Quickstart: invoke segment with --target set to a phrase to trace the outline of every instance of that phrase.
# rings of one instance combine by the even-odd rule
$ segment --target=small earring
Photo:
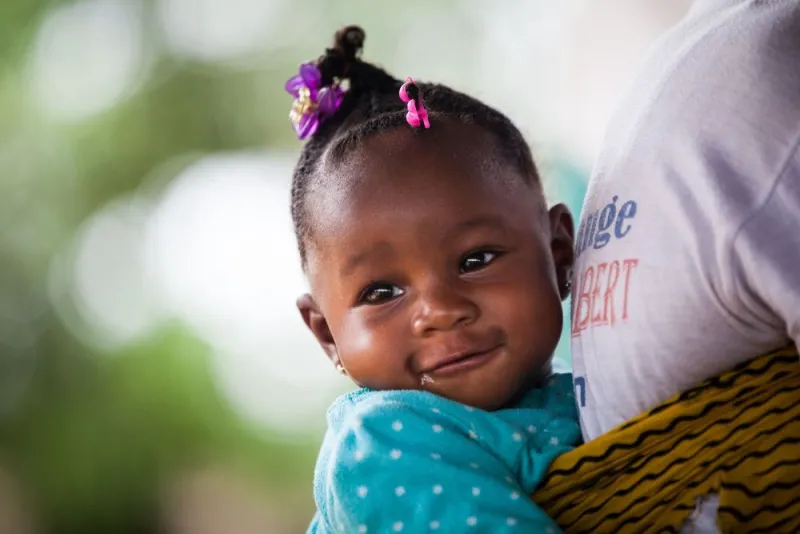
[[[347,374],[347,372],[341,363],[339,363],[336,365],[336,369],[340,374],[345,375]]]
[[[573,273],[572,269],[568,269],[566,272],[565,276],[564,289],[566,293],[570,293],[572,288],[572,277]]]

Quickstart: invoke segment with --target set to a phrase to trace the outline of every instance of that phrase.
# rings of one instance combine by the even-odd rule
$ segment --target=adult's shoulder
[[[616,196],[632,196],[651,205],[648,209],[662,218],[683,214],[694,230],[705,217],[719,236],[733,231],[761,204],[795,150],[800,131],[800,106],[796,105],[800,89],[800,3],[793,1],[755,2],[740,0],[698,0],[688,15],[656,43],[613,112],[592,175],[587,196],[587,212],[601,209]]]

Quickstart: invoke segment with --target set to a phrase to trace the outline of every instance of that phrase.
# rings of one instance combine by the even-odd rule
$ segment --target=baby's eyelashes
[[[463,274],[476,271],[487,266],[499,256],[499,252],[491,250],[482,250],[473,252],[464,257],[459,268],[460,273]]]
[[[367,304],[371,305],[380,304],[403,295],[403,290],[396,285],[384,282],[372,283],[361,291],[358,300],[358,304]]]

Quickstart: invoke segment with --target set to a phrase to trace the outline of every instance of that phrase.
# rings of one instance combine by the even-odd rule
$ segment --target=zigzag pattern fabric
[[[697,500],[709,494],[719,494],[718,526],[724,533],[800,533],[800,361],[797,350],[793,347],[757,358],[679,395],[593,441],[557,458],[533,498],[567,533],[630,533],[677,532],[695,508]]]

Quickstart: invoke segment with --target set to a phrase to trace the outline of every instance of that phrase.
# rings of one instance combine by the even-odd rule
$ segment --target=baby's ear
[[[562,300],[569,295],[574,261],[574,224],[569,209],[563,204],[557,204],[549,210],[550,233],[551,239],[550,244],[555,266],[558,285]]]
[[[339,364],[338,350],[327,322],[319,307],[311,295],[307,293],[302,295],[297,299],[296,304],[305,323],[317,340],[327,356],[335,365]]]

